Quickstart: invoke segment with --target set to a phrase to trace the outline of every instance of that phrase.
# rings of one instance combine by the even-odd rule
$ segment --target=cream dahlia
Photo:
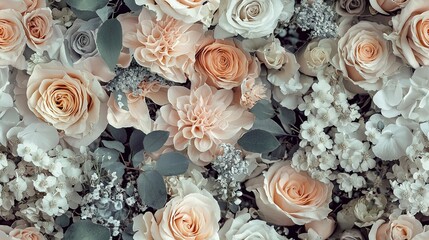
[[[161,107],[160,111],[160,115],[155,122],[155,130],[166,130],[170,132],[170,137],[166,145],[173,145],[175,149],[181,151],[186,149],[191,161],[198,165],[203,166],[209,164],[213,159],[218,144],[223,143],[235,143],[242,133],[242,129],[248,129],[253,125],[254,116],[239,104],[233,103],[233,91],[222,89],[218,90],[205,84],[192,90],[179,86],[174,86],[169,89],[168,94],[168,100],[170,104]]]
[[[166,15],[161,20],[157,21],[155,14],[147,9],[143,8],[137,20],[129,14],[125,14],[117,17],[123,27],[124,39],[123,46],[134,51],[134,58],[140,65],[145,67],[169,80],[182,83],[186,82],[188,73],[193,69],[193,64],[195,60],[196,45],[198,41],[203,35],[203,26],[200,24],[191,24],[180,21]]]

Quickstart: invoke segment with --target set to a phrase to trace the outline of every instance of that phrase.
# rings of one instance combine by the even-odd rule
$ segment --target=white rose
[[[329,62],[332,57],[331,55],[333,51],[334,47],[334,42],[329,39],[321,39],[320,41],[318,40],[312,41],[307,44],[300,49],[297,54],[297,60],[300,65],[300,72],[310,76],[317,76],[317,72],[327,66]]]
[[[220,5],[219,11],[220,15],[219,22],[215,29],[215,38],[225,38],[233,36],[240,35],[246,38],[256,38],[265,36],[271,34],[277,25],[277,23],[282,14],[283,6],[282,0],[223,0]]]
[[[256,51],[256,55],[260,61],[262,61],[268,69],[280,69],[286,62],[287,57],[286,55],[286,51],[282,46],[279,39],[278,38],[274,38]]]
[[[259,239],[282,240],[286,240],[286,237],[279,235],[272,226],[267,225],[266,222],[259,220],[253,220],[249,221],[251,217],[250,213],[244,212],[239,212],[235,218],[228,219],[220,230],[219,235],[220,239],[225,240],[244,240]]]
[[[195,0],[191,1],[171,0],[136,0],[136,5],[142,5],[146,6],[151,10],[155,12],[157,16],[157,20],[160,20],[164,14],[168,15],[178,20],[180,20],[186,23],[194,23],[200,21],[206,26],[210,26],[211,24],[214,12],[218,9],[220,0]]]

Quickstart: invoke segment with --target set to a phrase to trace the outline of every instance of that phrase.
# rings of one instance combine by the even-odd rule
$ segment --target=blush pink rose
[[[59,27],[54,25],[51,8],[40,8],[28,13],[26,13],[23,18],[23,22],[25,30],[27,37],[27,44],[29,48],[36,52],[41,52],[46,51],[52,56],[58,51],[61,46],[63,40],[63,36],[61,31]]]
[[[333,59],[333,63],[336,68],[341,71],[347,81],[346,85],[355,85],[366,90],[377,90],[381,88],[382,84],[381,78],[385,76],[390,76],[396,72],[401,65],[400,60],[393,53],[391,43],[384,39],[383,34],[390,31],[390,27],[380,24],[367,21],[361,21],[350,27],[350,25],[345,23],[340,27],[340,33],[341,37],[338,43],[337,53]],[[350,86],[349,90],[353,91]]]
[[[140,65],[148,68],[152,71],[171,81],[182,83],[186,82],[188,76],[193,69],[193,65],[195,61],[196,44],[204,32],[201,24],[191,24],[180,21],[166,15],[161,20],[157,21],[154,13],[144,8],[143,9],[137,19],[129,14],[124,14],[118,18],[123,28],[124,37],[123,46],[133,50],[134,58]]]
[[[113,94],[111,94],[108,103],[108,107],[107,119],[110,125],[116,128],[133,127],[142,131],[147,134],[152,131],[153,125],[153,121],[150,117],[149,109],[146,102],[146,98],[150,99],[159,105],[164,105],[168,103],[167,96],[167,92],[168,88],[159,84],[158,82],[145,82],[143,81],[140,85],[141,93],[137,95],[130,93],[127,94],[128,107],[128,111],[120,108],[114,98]]]
[[[30,12],[38,8],[42,8],[46,7],[46,0],[6,0],[4,1],[0,1],[0,9],[12,9],[17,11],[20,13],[24,14],[28,12]]]
[[[429,3],[425,0],[412,0],[402,9],[401,13],[392,18],[393,32],[389,35],[389,39],[393,41],[394,53],[404,58],[408,64],[415,68],[429,65]]]
[[[405,7],[409,0],[369,0],[369,1],[371,5],[376,11],[381,13],[383,14],[387,14],[390,12],[392,12],[401,8]],[[414,0],[410,0],[412,1]]]
[[[9,234],[12,238],[12,239],[27,240],[46,240],[46,239],[36,228],[32,227],[26,227],[28,228],[20,229],[16,228],[12,230]]]
[[[244,80],[250,77],[256,78],[259,74],[259,63],[247,52],[243,49],[240,42],[232,39],[220,40],[215,40],[210,31],[201,42],[201,44],[196,54],[195,71],[201,76],[201,81],[218,88],[231,89],[240,86]]]
[[[0,66],[6,66],[11,65],[16,67],[20,69],[24,69],[26,64],[23,54],[25,47],[26,41],[25,32],[22,23],[21,24],[22,17],[17,11],[10,9],[6,9],[4,10],[0,10]]]
[[[255,195],[261,218],[270,223],[282,226],[303,225],[310,222],[325,219],[331,211],[328,206],[330,205],[333,186],[331,183],[325,184],[313,179],[305,172],[298,172],[293,169],[288,161],[279,161],[270,167],[266,173],[257,178],[249,180],[246,184],[246,189],[253,192]]]
[[[305,224],[305,228],[308,232],[311,228],[322,240],[327,239],[332,235],[335,229],[335,220],[331,219],[333,218],[328,217],[328,218],[321,220],[315,221]]]
[[[213,160],[216,153],[217,147],[220,143],[226,143],[235,144],[245,129],[250,129],[253,124],[254,116],[238,103],[233,103],[233,91],[224,89],[218,90],[205,84],[192,90],[179,86],[170,87],[168,91],[168,98],[169,104],[161,107],[159,115],[155,122],[155,130],[165,130],[170,132],[170,136],[165,145],[173,146],[178,151],[186,150],[191,161],[198,165],[203,166],[207,165]]]
[[[55,127],[69,144],[75,147],[88,145],[102,134],[107,125],[107,104],[108,96],[94,76],[88,72],[66,67],[57,62],[36,65],[33,72],[28,81],[26,93],[29,109],[41,120],[50,124]]]
[[[408,239],[413,239],[417,235],[423,233],[423,227],[421,223],[416,219],[412,216],[405,215],[401,215],[395,220],[385,223],[384,220],[379,220],[375,222],[372,226],[368,236],[368,240],[387,240]]]

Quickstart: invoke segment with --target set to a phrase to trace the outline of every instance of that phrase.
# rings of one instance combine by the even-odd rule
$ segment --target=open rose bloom
[[[0,0],[0,240],[108,240],[429,240],[429,0]]]

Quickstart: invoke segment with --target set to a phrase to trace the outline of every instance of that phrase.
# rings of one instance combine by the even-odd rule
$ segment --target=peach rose
[[[25,4],[26,4],[27,8],[26,12],[30,12],[36,9],[43,8],[47,7],[46,6],[46,0],[24,0]]]
[[[253,57],[241,47],[241,43],[239,41],[231,39],[223,40],[214,40],[210,31],[202,41],[196,55],[195,71],[200,75],[202,82],[206,82],[208,84],[219,88],[230,89],[241,85],[242,81],[247,78],[250,77],[256,78],[259,74],[259,64]]]
[[[168,88],[159,84],[158,82],[147,82],[143,81],[140,85],[141,93],[136,95],[133,93],[127,93],[128,111],[120,108],[114,98],[113,94],[111,94],[108,103],[108,107],[107,119],[110,125],[116,128],[133,127],[142,131],[147,134],[152,131],[153,121],[150,117],[149,110],[146,101],[146,97],[152,100],[159,105],[164,105],[168,103],[167,96],[167,92]]]
[[[307,232],[308,231],[311,229],[322,239],[328,239],[333,233],[335,229],[335,220],[329,217],[330,218],[322,219],[324,220],[313,221],[309,223],[305,224],[305,228]]]
[[[429,5],[426,0],[412,0],[402,9],[401,13],[392,18],[393,31],[388,38],[393,41],[394,53],[402,57],[414,68],[424,65],[429,65]]]
[[[0,10],[0,66],[4,66],[11,65],[20,69],[24,69],[26,64],[23,54],[25,47],[26,39],[23,26],[21,22],[22,17],[17,11],[9,9]]]
[[[186,82],[188,76],[193,70],[193,65],[195,61],[195,57],[196,45],[203,33],[203,28],[201,24],[189,24],[175,19],[166,15],[161,19],[157,21],[154,13],[144,8],[143,8],[137,20],[129,14],[125,14],[118,17],[123,29],[124,37],[123,46],[133,50],[134,58],[140,65],[148,68],[152,71],[171,81],[182,83]]]
[[[167,239],[186,240],[190,239],[197,240],[219,240],[218,234],[220,215],[220,209],[217,202],[207,190],[201,190],[189,181],[182,194],[171,199],[164,208],[157,210],[154,218],[151,213],[134,217],[133,231],[137,231],[133,238],[137,240],[144,239],[164,240]]]
[[[44,240],[46,239],[36,228],[32,227],[28,227],[23,229],[19,229],[15,228],[8,234],[12,237],[16,239],[25,240]]]
[[[12,9],[18,11],[18,12],[23,14],[27,12],[30,12],[38,8],[42,8],[46,7],[46,0],[8,0],[6,1],[0,1],[0,9]]]
[[[52,11],[48,8],[39,8],[29,13],[25,14],[23,18],[23,22],[28,41],[27,40],[27,44],[29,48],[36,52],[40,52],[47,51],[51,57],[58,51],[62,44],[63,38],[62,32],[59,27],[54,25],[54,22],[52,16]]]
[[[298,172],[293,169],[288,161],[279,161],[270,167],[264,175],[254,179],[249,180],[246,184],[246,189],[255,193],[256,201],[262,219],[274,224],[282,226],[290,226],[295,224],[302,225],[313,221],[325,219],[331,211],[328,206],[330,205],[333,186],[331,183],[325,184],[313,179],[306,172]]]
[[[33,72],[28,81],[26,93],[29,109],[41,120],[50,124],[60,131],[64,135],[64,139],[71,145],[75,147],[89,145],[94,139],[98,138],[107,125],[107,104],[108,96],[93,75],[88,72],[65,67],[57,62],[53,62],[45,64],[40,64],[35,67]]]
[[[387,14],[390,12],[392,12],[401,8],[405,7],[409,0],[369,0],[370,3],[373,8],[378,12],[383,14]]]
[[[384,223],[384,220],[379,220],[375,222],[372,226],[368,236],[368,240],[385,240],[408,239],[413,239],[417,235],[423,232],[423,227],[421,223],[416,219],[412,216],[402,215],[395,220],[391,220],[389,223]]]
[[[377,23],[366,21],[362,21],[350,27],[345,22],[340,29],[340,35],[343,35],[338,42],[337,56],[334,56],[333,63],[336,68],[341,71],[344,76],[350,83],[358,86],[366,90],[377,90],[381,88],[382,84],[381,78],[385,76],[390,76],[396,72],[401,65],[399,60],[392,52],[391,43],[384,39],[383,33],[390,31],[389,27]]]
[[[160,20],[165,14],[182,21],[188,23],[194,23],[200,21],[207,26],[211,25],[214,12],[218,9],[221,0],[195,0],[191,1],[175,0],[136,0],[136,4],[141,5],[147,6],[151,10],[155,11],[157,15],[157,19]]]
[[[216,153],[217,146],[221,143],[226,143],[235,144],[245,129],[250,129],[253,124],[254,116],[244,108],[237,103],[233,103],[233,91],[222,89],[218,90],[205,84],[192,90],[181,86],[174,86],[169,88],[168,93],[168,98],[169,104],[161,107],[160,113],[155,122],[154,130],[165,130],[170,132],[170,136],[166,143],[169,146],[173,145],[176,150],[181,151],[186,149],[189,157],[191,161],[200,166],[204,166],[208,164],[213,160]]]

